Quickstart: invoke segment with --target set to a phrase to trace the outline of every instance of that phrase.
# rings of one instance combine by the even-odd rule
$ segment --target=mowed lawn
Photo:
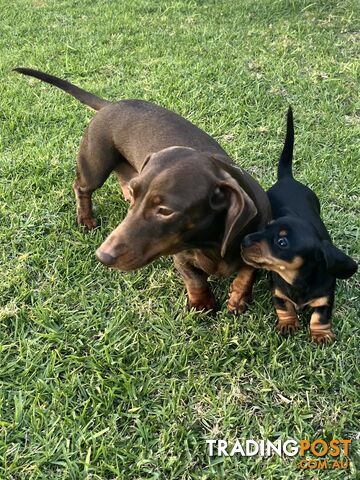
[[[259,1],[107,1],[2,0],[0,22],[1,107],[0,138],[0,479],[240,479],[356,479],[360,474],[359,429],[360,396],[359,349],[359,276],[339,282],[333,318],[337,343],[321,348],[309,342],[306,315],[303,330],[287,340],[277,335],[267,276],[262,273],[255,289],[255,300],[246,314],[235,318],[225,311],[230,279],[211,281],[222,308],[215,318],[187,311],[184,288],[169,258],[163,258],[138,271],[125,274],[107,269],[95,261],[94,251],[125,215],[127,208],[114,177],[93,197],[100,226],[88,235],[76,226],[72,186],[79,140],[93,113],[68,95],[41,82],[10,72],[16,66],[34,67],[63,77],[107,99],[139,98],[151,100],[181,114],[214,136],[235,160],[267,188],[273,184],[285,129],[285,114],[289,103],[293,105],[296,131],[295,176],[313,188],[321,198],[323,217],[336,244],[359,261],[360,174],[359,143],[359,7],[356,1],[267,0]],[[301,471],[292,458],[209,458],[206,439],[225,438],[231,445],[235,439],[329,439],[353,438],[351,468],[345,471]]]

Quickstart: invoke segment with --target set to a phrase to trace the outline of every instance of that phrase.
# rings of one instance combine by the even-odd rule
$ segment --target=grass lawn
[[[316,190],[322,202],[323,217],[337,245],[359,260],[360,176],[359,141],[359,42],[358,3],[350,0],[174,1],[18,0],[13,3],[1,0],[0,35],[1,100],[0,121],[0,479],[240,479],[360,479],[359,419],[360,405],[359,340],[359,276],[339,283],[333,319],[338,342],[326,348],[310,344],[306,327],[290,339],[280,338],[274,330],[275,319],[266,276],[262,275],[255,289],[255,300],[247,313],[237,319],[227,313],[225,304],[230,280],[213,280],[214,291],[224,308],[213,318],[187,311],[184,288],[168,257],[127,275],[97,264],[93,254],[104,238],[123,218],[127,208],[114,177],[93,197],[100,228],[87,235],[75,225],[75,204],[71,188],[79,139],[93,113],[66,94],[47,85],[11,72],[16,65],[37,68],[67,79],[107,99],[140,98],[156,102],[185,116],[215,137],[239,165],[243,166],[267,188],[275,181],[276,166],[284,136],[287,103],[293,104],[296,130],[295,176]],[[300,471],[291,458],[209,458],[206,439],[278,439],[352,438],[352,465],[347,471]]]

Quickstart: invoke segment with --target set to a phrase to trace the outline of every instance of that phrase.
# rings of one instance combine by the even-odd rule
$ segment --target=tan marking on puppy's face
[[[273,256],[266,240],[263,240],[247,248],[242,252],[245,262],[257,268],[263,268],[278,273],[287,283],[292,284],[296,278],[299,272],[299,268],[303,265],[303,260],[300,256],[296,256],[290,261],[282,260]]]
[[[288,284],[293,284],[299,273],[299,269],[303,264],[303,259],[297,255],[291,262],[280,261],[281,263],[276,264],[275,262],[279,260],[272,256],[274,263],[269,269],[274,271],[280,275]]]

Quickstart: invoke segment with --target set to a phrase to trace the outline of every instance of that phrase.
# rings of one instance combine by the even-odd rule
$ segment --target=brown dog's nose
[[[102,263],[107,266],[110,266],[114,264],[116,260],[116,258],[109,254],[104,252],[99,249],[98,249],[96,253],[96,258]]]

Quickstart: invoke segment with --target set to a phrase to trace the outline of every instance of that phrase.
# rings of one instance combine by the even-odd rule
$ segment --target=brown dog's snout
[[[116,260],[116,258],[111,255],[99,249],[96,252],[96,258],[102,263],[107,266],[110,266],[114,264]]]
[[[111,266],[115,264],[118,259],[126,255],[128,248],[126,244],[122,243],[111,247],[105,243],[98,248],[96,252],[96,258],[102,263],[107,266]]]

